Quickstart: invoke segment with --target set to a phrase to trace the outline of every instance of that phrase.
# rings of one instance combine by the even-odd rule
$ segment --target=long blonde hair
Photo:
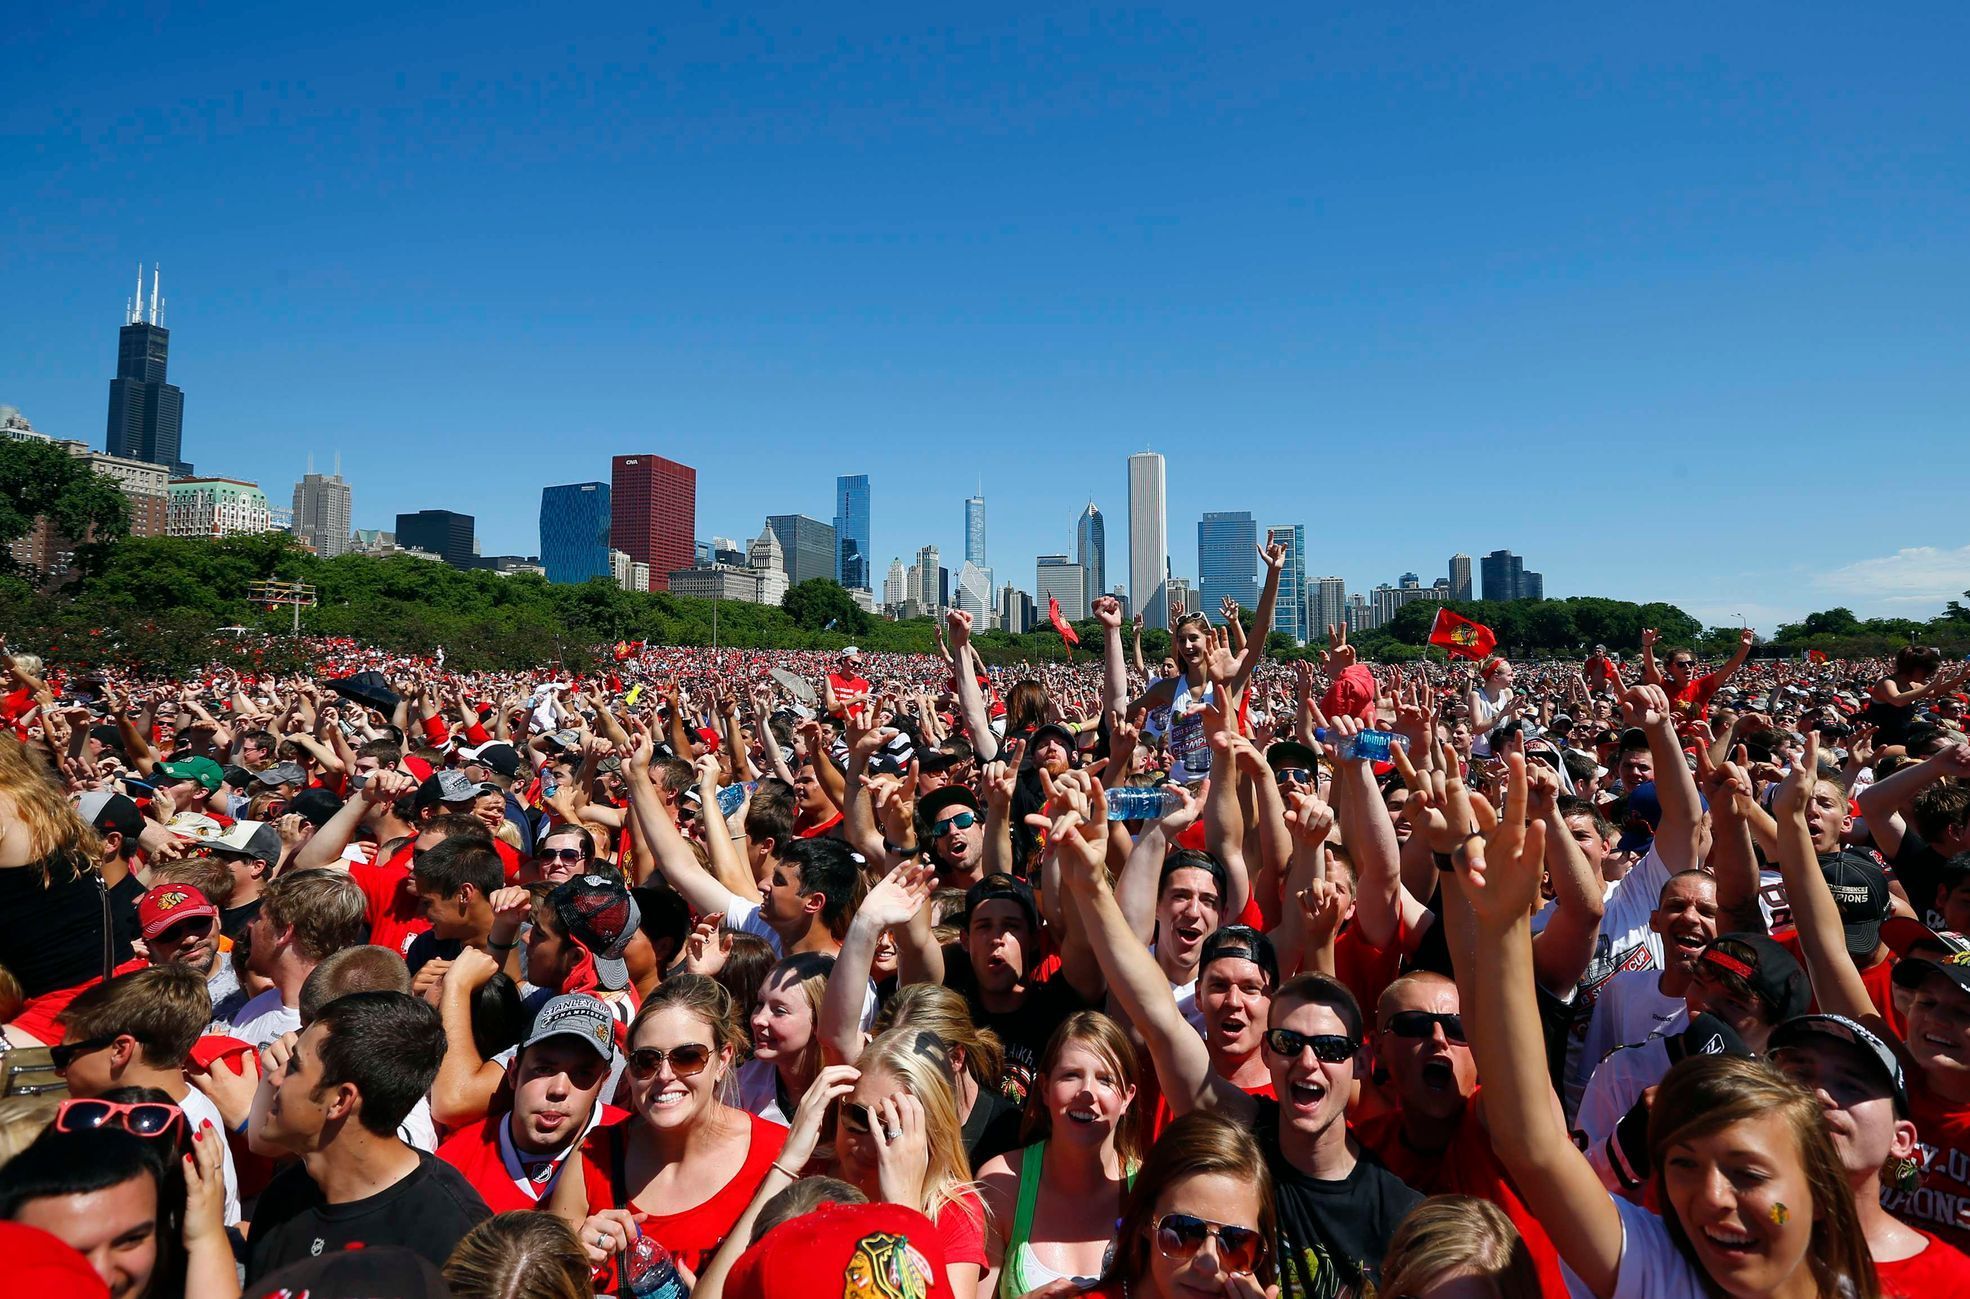
[[[1399,1295],[1418,1293],[1454,1275],[1478,1275],[1490,1283],[1494,1294],[1502,1299],[1539,1293],[1541,1283],[1536,1265],[1520,1234],[1506,1214],[1492,1202],[1464,1195],[1439,1195],[1421,1201],[1403,1218],[1391,1238],[1383,1265],[1382,1292]]]
[[[0,791],[13,803],[15,815],[27,828],[31,855],[39,866],[44,887],[52,882],[50,863],[60,856],[78,877],[94,868],[103,849],[96,833],[68,800],[55,776],[11,734],[0,733]]]
[[[949,1045],[928,1030],[901,1027],[884,1033],[869,1043],[856,1063],[863,1076],[879,1071],[891,1075],[924,1107],[927,1160],[923,1204],[917,1207],[934,1221],[944,1209],[974,1192],[949,1060]]]
[[[900,988],[885,1002],[874,1023],[878,1033],[902,1027],[931,1031],[953,1050],[962,1049],[965,1055],[964,1068],[982,1089],[996,1092],[1006,1064],[1003,1044],[993,1029],[977,1027],[963,994],[937,983],[915,983]]]

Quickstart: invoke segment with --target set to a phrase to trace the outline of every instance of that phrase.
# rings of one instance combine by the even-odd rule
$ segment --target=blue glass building
[[[1287,557],[1275,605],[1272,629],[1292,635],[1296,644],[1305,644],[1311,636],[1311,618],[1308,601],[1305,561],[1305,526],[1297,524],[1271,526],[1267,531],[1267,544],[1284,544],[1287,549]]]
[[[1230,596],[1246,611],[1256,608],[1258,556],[1256,522],[1249,511],[1204,513],[1198,527],[1199,607],[1214,623],[1221,622],[1219,607],[1223,597]]]
[[[540,518],[540,561],[551,583],[580,583],[596,577],[608,578],[611,574],[609,558],[612,514],[610,483],[588,482],[543,488]]]
[[[870,537],[870,489],[868,475],[837,476],[836,505],[833,526],[835,537],[834,579],[843,587],[851,589],[872,589]]]

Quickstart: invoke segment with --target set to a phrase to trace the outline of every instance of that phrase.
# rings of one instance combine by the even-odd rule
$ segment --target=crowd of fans
[[[1750,631],[1727,663],[1645,639],[1640,657],[1375,667],[1332,631],[1318,666],[1263,657],[1282,553],[1249,624],[1181,615],[1169,659],[1148,663],[1114,600],[1097,602],[1103,644],[1079,664],[988,669],[957,612],[935,657],[619,646],[596,672],[465,673],[340,641],[316,643],[308,677],[213,672],[178,682],[0,656],[0,1231],[8,1293],[141,1299],[452,1295],[472,1299],[622,1295],[1171,1299],[1181,1296],[1936,1296],[1970,1293],[1970,752],[1964,733],[1966,667],[1914,646],[1885,663],[1758,660]]]

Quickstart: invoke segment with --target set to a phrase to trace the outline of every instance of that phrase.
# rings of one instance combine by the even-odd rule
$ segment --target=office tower
[[[110,384],[105,451],[112,455],[164,465],[174,477],[189,477],[194,468],[181,460],[182,390],[166,381],[170,333],[162,324],[164,302],[160,296],[161,272],[155,267],[147,312],[139,264],[135,295],[126,306],[126,322],[120,331],[116,375]]]
[[[1129,587],[1132,606],[1144,614],[1146,627],[1168,629],[1167,602],[1162,589],[1168,574],[1168,543],[1165,504],[1165,464],[1162,456],[1150,450],[1128,457],[1129,558]]]
[[[475,516],[442,510],[425,510],[396,516],[397,543],[402,547],[418,549],[438,556],[454,568],[472,568],[477,554],[475,540]]]
[[[593,481],[545,487],[542,492],[539,522],[540,561],[551,583],[577,583],[611,576],[612,493],[610,484]]]
[[[998,615],[999,627],[1016,635],[1032,630],[1035,624],[1035,605],[1032,597],[1008,582],[1000,590],[998,600]]]
[[[991,630],[996,623],[996,611],[994,603],[991,570],[967,560],[957,573],[953,602],[955,607],[971,615],[974,631]]]
[[[1535,571],[1523,570],[1520,578],[1518,599],[1535,601],[1544,599],[1543,574]]]
[[[835,577],[836,535],[832,526],[804,515],[784,514],[767,516],[766,524],[778,538],[784,553],[790,587],[814,579]]]
[[[1305,573],[1305,526],[1294,524],[1268,527],[1266,537],[1266,545],[1283,544],[1287,552],[1276,599],[1272,629],[1290,634],[1296,645],[1303,644],[1311,637]]]
[[[1397,585],[1399,589],[1419,589],[1421,585],[1419,575],[1413,572],[1406,572],[1400,575]]]
[[[632,590],[633,562],[625,552],[611,547],[608,554],[610,568],[609,575],[618,588],[626,591]]]
[[[1225,596],[1234,599],[1248,612],[1256,606],[1258,555],[1256,545],[1256,524],[1250,512],[1206,512],[1197,526],[1201,610],[1215,622],[1220,622],[1219,607]]]
[[[167,536],[190,538],[207,538],[264,533],[274,529],[266,496],[255,483],[223,478],[178,478],[168,485]]]
[[[838,476],[836,482],[836,504],[833,522],[836,544],[836,567],[833,577],[847,589],[868,589],[872,584],[870,533],[870,491],[868,474]]]
[[[905,568],[899,557],[894,557],[885,579],[883,594],[883,605],[893,608],[899,607],[909,598]]]
[[[1174,602],[1187,613],[1199,612],[1201,605],[1200,597],[1187,579],[1168,577],[1162,586],[1160,603],[1166,619],[1169,605]]]
[[[648,590],[665,591],[670,572],[690,566],[695,556],[696,470],[654,454],[618,455],[612,458],[610,545],[629,554],[634,562],[647,565],[650,574]]]
[[[1472,599],[1472,562],[1471,557],[1460,552],[1452,556],[1449,561],[1448,581],[1450,590],[1449,599],[1465,601]]]
[[[1039,555],[1036,559],[1036,605],[1043,619],[1047,614],[1049,599],[1058,599],[1061,615],[1072,622],[1090,617],[1090,596],[1085,567],[1069,560],[1065,554]]]
[[[907,599],[914,600],[923,612],[935,616],[935,612],[945,607],[943,591],[943,572],[939,547],[927,544],[917,552],[916,561],[911,570],[914,576]]]
[[[965,500],[965,561],[982,567],[986,562],[986,533],[985,502],[982,495],[975,495]]]
[[[1312,624],[1309,634],[1309,641],[1324,638],[1329,627],[1338,629],[1346,625],[1347,592],[1343,578],[1333,576],[1316,578],[1310,585],[1310,600],[1312,607]]]
[[[352,491],[350,485],[339,476],[339,456],[336,472],[328,477],[310,471],[295,486],[293,494],[293,533],[322,558],[332,558],[347,552],[351,543]]]
[[[1523,558],[1501,548],[1490,553],[1480,559],[1482,598],[1488,601],[1511,601],[1519,598],[1523,571]]]
[[[1078,517],[1075,530],[1075,559],[1088,573],[1090,595],[1098,595],[1107,590],[1105,554],[1105,524],[1101,512],[1091,500]]]

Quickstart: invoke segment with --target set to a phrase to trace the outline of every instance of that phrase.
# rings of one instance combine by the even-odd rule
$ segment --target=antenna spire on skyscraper
[[[159,290],[161,275],[161,269],[158,264],[154,264],[153,273],[153,283],[151,292],[149,314],[149,324],[158,325]],[[139,276],[139,285],[141,293],[141,276]]]

